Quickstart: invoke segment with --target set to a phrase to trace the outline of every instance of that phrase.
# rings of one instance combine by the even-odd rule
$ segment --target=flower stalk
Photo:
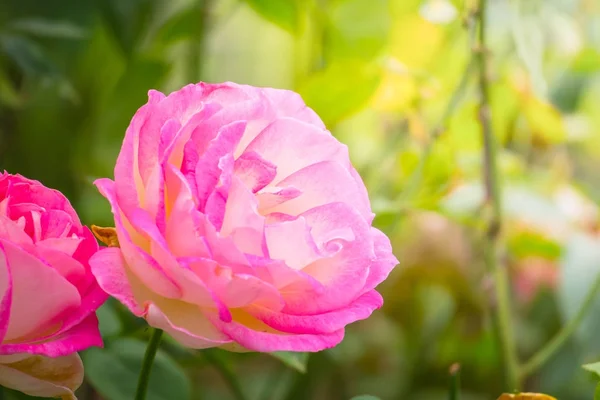
[[[159,329],[154,329],[146,350],[144,357],[141,371],[138,379],[138,383],[135,396],[135,400],[145,400],[148,388],[149,380],[154,360],[162,338],[163,331]]]
[[[521,368],[521,380],[535,372],[556,354],[575,332],[590,309],[600,289],[600,273],[583,300],[578,310],[573,318],[543,347],[526,362]]]
[[[492,130],[488,76],[489,72],[488,64],[489,58],[489,53],[486,46],[486,22],[487,0],[480,0],[477,16],[479,28],[477,44],[475,51],[477,56],[479,92],[480,96],[479,115],[483,139],[483,175],[485,190],[485,206],[491,212],[485,238],[485,261],[494,278],[495,286],[495,305],[494,316],[496,320],[495,326],[502,350],[507,385],[510,390],[519,390],[521,385],[520,378],[516,342],[514,334],[511,314],[510,287],[508,274],[505,266],[500,261],[500,237],[502,225],[502,217],[501,190],[497,160],[498,147]]]
[[[450,367],[449,372],[451,382],[450,383],[450,387],[449,400],[460,400],[460,365],[456,363]]]

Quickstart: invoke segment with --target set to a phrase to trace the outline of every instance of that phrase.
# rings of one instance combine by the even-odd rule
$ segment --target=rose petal
[[[308,226],[305,218],[301,217],[291,221],[286,221],[265,226],[265,236],[268,249],[268,253],[271,258],[282,260],[290,267],[296,269],[301,269],[307,265],[321,257],[321,255],[310,232],[310,227]]]
[[[375,255],[369,267],[369,275],[365,284],[364,292],[368,291],[374,288],[386,279],[393,269],[399,263],[392,251],[392,247],[389,238],[378,229],[371,227],[371,235],[373,238]]]
[[[302,194],[290,200],[264,211],[270,213],[280,212],[291,215],[298,215],[312,208],[322,205],[335,202],[345,202],[349,199],[353,199],[353,204],[360,212],[365,220],[370,219],[372,214],[369,203],[357,202],[361,197],[357,184],[349,172],[340,164],[336,162],[325,161],[311,165],[296,172],[277,184],[282,187],[291,186],[299,189]]]
[[[323,122],[313,110],[307,107],[300,95],[294,92],[287,90],[268,88],[262,88],[261,90],[280,116],[292,117],[298,120],[310,123],[323,130],[324,132],[325,126]]]
[[[195,171],[196,181],[198,192],[198,203],[202,211],[204,208],[209,196],[217,185],[223,172],[219,166],[219,162],[222,157],[232,152],[242,136],[247,124],[243,121],[238,121],[225,126],[220,129],[218,134],[210,143],[206,151],[200,158]]]
[[[220,234],[224,236],[228,236],[237,231],[238,235],[233,235],[232,237],[237,248],[246,253],[257,255],[264,255],[264,238],[263,234],[265,218],[258,213],[258,201],[251,191],[237,177],[233,177],[227,201]]]
[[[330,348],[340,343],[344,335],[343,328],[333,333],[319,334],[297,334],[291,335],[276,331],[248,314],[236,315],[233,321],[228,323],[219,320],[213,317],[211,320],[216,327],[240,345],[249,350],[262,352],[285,351],[294,351],[315,352]]]
[[[7,264],[3,268],[10,268],[12,280],[12,293],[11,316],[5,340],[12,340],[23,337],[47,328],[54,320],[58,316],[67,309],[79,307],[81,300],[78,290],[55,270],[22,249],[0,238],[0,247],[5,255],[5,259],[0,262]],[[39,316],[32,319],[31,316]]]
[[[115,220],[120,245],[127,262],[131,269],[139,278],[143,282],[154,290],[160,295],[171,298],[179,298],[181,295],[181,290],[178,284],[170,278],[156,261],[137,244],[132,241],[132,236],[138,235],[133,228],[127,229],[124,224],[125,220],[121,215],[119,205],[115,197],[114,188],[114,182],[107,179],[100,179],[95,182],[97,187],[110,203]],[[143,238],[137,238],[138,242],[143,240]]]
[[[40,356],[32,356],[16,362],[8,364],[0,363],[0,386],[4,386],[24,393],[31,396],[48,397],[60,397],[65,400],[77,400],[73,392],[82,384],[84,374],[83,369],[83,365],[79,357],[76,353],[56,358],[52,358]]]
[[[204,314],[200,308],[189,304],[172,300],[168,300],[157,304],[151,304],[148,311],[147,318],[148,323],[152,326],[164,330],[185,346],[197,349],[216,347],[231,342],[230,338],[218,330]],[[221,320],[215,316],[216,320]]]
[[[346,307],[336,310],[321,314],[311,315],[292,315],[279,312],[263,307],[253,307],[248,310],[251,314],[272,328],[288,333],[300,334],[304,333],[315,334],[332,333],[344,328],[346,325],[356,321],[368,318],[374,310],[379,308],[383,305],[383,300],[380,294],[372,289],[355,300]]]
[[[277,166],[277,174],[273,181],[275,183],[279,182],[300,169],[319,162],[326,161],[338,162],[345,166],[349,165],[348,151],[346,146],[341,144],[329,134],[323,134],[322,129],[308,123],[289,118],[280,118],[270,124],[249,144],[245,151],[252,151],[258,153],[264,159]]]
[[[0,250],[0,345],[3,341],[8,329],[12,300],[12,279],[7,259],[3,251]]]
[[[262,189],[267,185],[272,182],[276,175],[277,166],[263,159],[258,153],[251,151],[247,151],[240,156],[235,162],[234,172],[239,179],[254,193],[255,193]]]
[[[311,228],[311,233],[315,242],[324,256],[303,268],[303,272],[312,276],[323,284],[326,288],[319,296],[312,293],[297,293],[286,296],[286,306],[283,312],[299,315],[307,315],[327,312],[346,306],[359,296],[365,284],[369,271],[368,267],[371,261],[375,257],[369,233],[370,228],[359,213],[346,203],[333,203],[314,208],[302,214]]]
[[[138,303],[134,295],[133,290],[129,281],[129,275],[126,269],[127,267],[120,248],[114,247],[102,249],[92,256],[89,262],[91,267],[100,287],[106,292],[117,299],[123,304],[135,315],[139,317],[143,315],[145,311],[143,305]]]
[[[99,331],[97,318],[95,314],[90,314],[82,321],[70,329],[60,333],[52,334],[45,338],[41,338],[29,341],[25,340],[15,344],[4,344],[0,345],[0,354],[19,354],[24,353],[42,355],[53,357],[65,356],[88,348],[92,346],[102,347],[103,342]]]

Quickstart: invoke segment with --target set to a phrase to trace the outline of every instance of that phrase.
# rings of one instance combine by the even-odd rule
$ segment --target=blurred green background
[[[477,117],[477,78],[472,61],[476,53],[469,23],[474,3],[458,0],[0,0],[0,168],[34,178],[63,191],[70,198],[86,224],[111,225],[110,207],[91,184],[96,177],[112,176],[112,170],[127,124],[152,87],[169,93],[192,81],[226,81],[297,90],[340,140],[349,145],[351,156],[367,185],[377,218],[374,223],[389,235],[401,264],[380,288],[387,303],[368,320],[349,326],[345,341],[335,349],[312,355],[233,354],[218,350],[190,352],[169,341],[164,344],[152,376],[150,400],[242,399],[253,400],[346,399],[366,393],[385,399],[431,400],[448,398],[448,369],[454,362],[462,365],[463,400],[494,400],[504,389],[501,355],[490,317],[492,282],[483,262],[482,243],[484,233],[481,129]],[[504,214],[503,258],[510,275],[515,329],[520,359],[531,356],[574,316],[600,270],[600,3],[596,0],[489,0],[488,23],[492,124],[498,142]],[[80,399],[131,400],[148,330],[112,300],[100,310],[101,327],[106,339],[106,350],[91,349],[83,354],[88,380],[79,392]],[[600,360],[600,295],[577,331],[547,364],[525,381],[527,390],[544,392],[566,400],[592,399],[597,378],[579,366]]]

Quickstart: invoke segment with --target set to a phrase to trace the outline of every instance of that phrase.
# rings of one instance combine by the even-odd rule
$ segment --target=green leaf
[[[594,395],[594,400],[600,400],[600,382],[596,387]]]
[[[187,39],[197,33],[200,16],[198,15],[198,11],[194,6],[190,9],[186,9],[170,17],[160,28],[156,36],[156,42],[168,45],[175,43],[178,41]]]
[[[600,362],[594,362],[596,363],[591,363],[583,365],[582,368],[593,373],[599,377],[600,379]]]
[[[22,99],[18,91],[4,71],[0,69],[0,104],[12,108],[16,108],[21,105]]]
[[[57,67],[51,62],[49,58],[35,42],[22,36],[9,34],[2,34],[0,37],[0,48],[5,53],[22,69],[25,74],[41,76],[55,76],[57,73]]]
[[[86,370],[86,376],[94,388],[107,400],[130,400],[134,398],[139,372],[141,368],[146,346],[144,342],[132,339],[122,339],[108,344],[106,349],[92,348],[83,353],[83,359]],[[184,371],[164,353],[159,350],[151,372],[147,400],[155,400],[190,399],[191,393],[191,385]]]
[[[356,396],[349,400],[380,400],[378,397],[370,395],[358,395],[360,396]]]
[[[333,58],[358,58],[367,59],[375,57],[386,44],[390,27],[389,0],[349,0],[340,3],[332,10],[330,24],[330,42],[326,49]]]
[[[600,51],[593,48],[585,48],[575,58],[573,67],[574,71],[578,72],[587,73],[594,73],[600,70]]]
[[[245,0],[252,8],[264,18],[286,30],[293,33],[297,30],[299,17],[299,6],[297,0]]]
[[[82,39],[86,37],[86,31],[80,27],[67,21],[57,21],[35,18],[28,18],[26,19],[20,19],[13,22],[9,25],[9,29],[22,33],[29,34],[41,37],[57,38],[62,39]]]
[[[343,118],[351,115],[364,107],[378,87],[381,77],[381,69],[376,65],[352,62],[332,64],[327,68],[312,75],[297,89],[307,104],[319,114],[326,124],[334,124]]]
[[[286,351],[277,352],[268,353],[279,360],[289,367],[296,370],[301,373],[305,373],[309,357],[309,353],[290,352]]]
[[[152,19],[154,9],[158,3],[150,0],[133,0],[129,1],[111,0],[99,1],[100,9],[105,22],[108,26],[124,52],[125,55],[129,56],[137,52],[141,46],[140,43],[143,39]]]
[[[567,136],[566,130],[562,116],[559,111],[551,104],[536,97],[527,96],[520,105],[529,128],[533,134],[535,139],[543,144],[547,144],[551,145],[563,143]]]
[[[547,94],[547,83],[544,78],[543,61],[543,57],[545,49],[544,42],[544,35],[541,14],[541,6],[542,2],[531,2],[512,0],[512,33],[518,55],[527,69],[531,78],[534,90],[540,97],[544,98]]]
[[[536,231],[524,230],[508,237],[507,246],[511,254],[517,258],[524,258],[530,256],[538,256],[550,260],[555,260],[559,258],[561,254],[561,245],[556,241],[546,235]]]
[[[107,337],[116,335],[120,332],[122,328],[121,323],[117,314],[111,301],[108,301],[101,307],[97,310],[97,316],[99,320],[99,327],[102,337],[106,339]]]

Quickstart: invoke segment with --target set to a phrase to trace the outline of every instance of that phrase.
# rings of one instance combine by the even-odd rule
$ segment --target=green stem
[[[479,88],[480,94],[479,117],[482,128],[483,139],[484,179],[486,199],[486,204],[492,213],[486,234],[485,258],[488,268],[492,271],[495,284],[495,312],[497,335],[501,343],[508,390],[519,390],[521,385],[519,371],[516,342],[512,323],[509,279],[506,267],[499,261],[500,237],[502,218],[501,191],[497,161],[497,144],[492,130],[488,76],[488,50],[486,46],[486,0],[480,0],[478,13],[477,13],[479,25],[478,45],[476,49],[479,74]]]
[[[492,266],[494,270],[494,278],[496,289],[496,303],[497,309],[495,315],[497,320],[498,336],[500,338],[505,366],[505,374],[507,382],[507,386],[510,391],[521,389],[521,384],[517,354],[516,342],[512,326],[511,307],[509,281],[508,275],[505,266],[499,265],[496,260],[489,264],[497,264]],[[496,258],[495,254],[490,257]]]
[[[460,400],[460,364],[453,364],[450,368],[451,388],[450,386],[449,400]]]
[[[217,369],[230,388],[232,392],[237,400],[247,400],[240,385],[234,374],[226,363],[217,355],[213,353],[213,350],[207,349],[200,353],[207,359],[207,361],[211,364]]]
[[[153,333],[149,342],[145,353],[136,391],[135,400],[145,400],[148,387],[151,369],[162,337],[163,331],[159,329],[154,329]]]
[[[574,317],[541,349],[528,360],[521,368],[521,378],[523,379],[535,372],[543,365],[554,356],[573,334],[581,323],[583,319],[589,311],[600,288],[600,273],[587,293],[582,303]]]

